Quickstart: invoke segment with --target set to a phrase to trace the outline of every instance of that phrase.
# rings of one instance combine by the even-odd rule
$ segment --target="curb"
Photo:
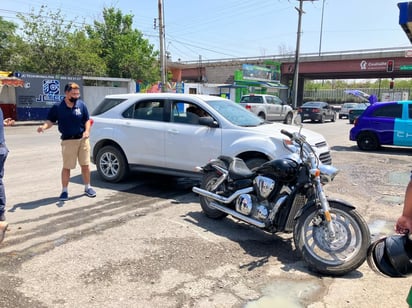
[[[42,121],[15,121],[14,125],[12,125],[12,127],[15,126],[35,126],[40,125],[44,122]]]

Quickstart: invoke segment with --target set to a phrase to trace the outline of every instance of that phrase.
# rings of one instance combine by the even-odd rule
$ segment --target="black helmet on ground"
[[[392,235],[378,240],[371,244],[368,250],[367,263],[376,272],[385,276],[394,277],[406,277],[412,274],[412,240],[406,235]]]

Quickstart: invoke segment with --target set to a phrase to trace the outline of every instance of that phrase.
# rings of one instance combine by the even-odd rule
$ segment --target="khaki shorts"
[[[89,138],[82,138],[80,139],[76,139],[62,140],[61,143],[63,163],[63,168],[68,169],[74,169],[76,166],[77,160],[81,166],[90,165],[90,147]]]

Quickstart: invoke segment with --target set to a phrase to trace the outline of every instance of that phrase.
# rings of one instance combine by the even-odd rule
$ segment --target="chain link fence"
[[[322,89],[312,90],[305,90],[303,96],[303,102],[310,101],[325,101],[331,104],[341,104],[345,102],[360,102],[361,99],[351,95],[345,93],[346,90],[352,90],[355,88],[350,88],[346,89],[334,89],[326,90]],[[357,89],[362,91],[371,95],[373,94],[377,96],[379,100],[385,100],[388,96],[393,97],[396,99],[411,99],[411,88],[401,89],[402,88],[391,89],[369,88],[363,88],[361,89]],[[398,95],[393,95],[401,93],[401,97]]]

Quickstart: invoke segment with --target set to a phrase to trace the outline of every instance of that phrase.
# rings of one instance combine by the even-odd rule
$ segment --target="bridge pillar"
[[[293,79],[293,75],[284,75],[286,76],[282,76],[281,83],[287,85],[288,85],[289,89],[288,90],[288,95],[286,99],[287,99],[288,103],[293,104],[293,87],[291,87],[291,86]],[[303,98],[305,78],[303,77],[299,77],[298,80],[297,99],[297,107],[301,106],[303,102]],[[282,99],[284,99],[283,96]]]
[[[305,78],[301,77],[299,77],[298,80],[297,101],[297,107],[301,106],[303,104],[303,100],[304,96],[303,97],[304,89]]]

